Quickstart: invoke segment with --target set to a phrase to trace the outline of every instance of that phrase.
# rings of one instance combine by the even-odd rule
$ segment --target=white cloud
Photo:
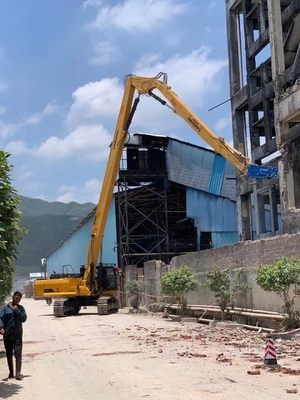
[[[34,198],[36,198],[46,201],[47,201],[47,196],[43,195],[44,194],[39,194],[39,195]]]
[[[52,100],[54,101],[49,102],[46,106],[42,112],[33,114],[28,117],[25,122],[32,125],[36,125],[40,123],[46,115],[47,116],[48,116],[56,112],[58,108],[54,103],[56,101]]]
[[[64,159],[70,157],[78,157],[82,158],[83,156],[97,161],[106,158],[109,152],[109,145],[111,142],[111,136],[102,125],[84,125],[78,127],[65,137],[61,138],[54,136],[49,138],[37,148],[36,153],[37,156],[45,159]]]
[[[8,110],[5,106],[1,105],[0,106],[0,115],[1,115],[5,114]]]
[[[8,87],[7,83],[6,83],[2,81],[0,81],[0,92],[4,92],[6,91]]]
[[[89,63],[93,65],[105,65],[112,64],[117,62],[120,56],[120,53],[118,49],[108,41],[103,41],[105,42],[100,42],[95,45],[95,54],[91,59],[90,57]]]
[[[183,33],[181,32],[176,32],[176,34],[168,34],[164,39],[166,45],[170,47],[176,46],[181,42],[183,35]]]
[[[11,141],[4,146],[5,150],[14,156],[18,156],[24,154],[30,154],[31,152],[31,151],[25,142],[21,141]]]
[[[148,58],[144,56],[137,64],[134,72],[136,75],[149,77],[154,76],[160,71],[168,72],[169,83],[182,101],[193,110],[198,109],[203,106],[204,101],[208,96],[218,92],[220,85],[220,79],[218,79],[218,75],[223,68],[227,65],[227,60],[220,60],[211,58],[209,49],[204,46],[186,55],[176,55],[163,62],[161,57],[150,55]],[[144,127],[147,123],[147,129],[156,132],[162,132],[178,125],[182,120],[176,116],[170,117],[170,111],[163,107],[157,102],[146,99],[140,105],[135,119],[132,125]]]
[[[60,185],[60,187],[58,189],[59,192],[76,192],[76,186],[62,185]]]
[[[117,115],[117,111],[120,106],[121,99],[123,94],[123,88],[119,82],[118,78],[105,78],[100,81],[95,82],[91,82],[77,89],[72,95],[74,101],[71,107],[66,121],[71,126],[76,126],[81,123],[97,121],[103,121],[114,118],[115,119]]]
[[[215,130],[217,131],[221,131],[228,127],[231,123],[232,119],[230,114],[229,116],[221,118],[218,120],[215,126]]]
[[[31,153],[37,157],[50,160],[65,159],[71,157],[83,157],[98,161],[102,159],[106,159],[109,153],[109,145],[112,139],[111,135],[105,127],[108,123],[115,125],[117,119],[124,90],[123,82],[116,78],[105,78],[99,81],[89,83],[79,88],[72,94],[73,102],[66,119],[67,125],[70,129],[70,133],[64,137],[52,136],[35,149],[31,149]],[[219,78],[220,72],[227,64],[227,60],[212,59],[207,48],[203,47],[185,55],[176,55],[164,61],[160,54],[146,54],[137,62],[133,72],[137,75],[148,77],[154,76],[160,71],[166,71],[169,75],[169,83],[173,89],[186,104],[194,110],[200,108],[207,97],[219,91]],[[167,108],[162,106],[155,100],[143,97],[133,121],[131,131],[144,131],[156,133],[176,133],[176,128],[184,123],[180,117],[176,116]],[[28,153],[29,149],[23,141],[9,142],[9,146],[16,154]],[[47,105],[43,113],[52,112]],[[218,127],[224,126],[225,122],[219,121]]]
[[[75,197],[75,193],[71,192],[67,192],[62,195],[57,197],[57,201],[60,202],[67,203],[71,202],[76,201]]]
[[[2,121],[0,121],[0,138],[2,138],[3,139],[13,135],[19,127],[21,125],[17,124],[7,124]]]
[[[18,169],[17,176],[19,180],[23,180],[28,178],[34,175],[33,172],[29,171],[27,165],[23,165]]]
[[[217,2],[216,0],[211,0],[208,6],[209,13],[210,12],[214,12],[216,8]]]
[[[73,201],[79,202],[80,203],[91,202],[95,204],[98,203],[99,195],[102,185],[102,181],[95,178],[84,182],[83,186],[75,187],[77,186],[61,185],[57,191],[64,193],[57,197],[57,201],[60,201],[66,203]]]
[[[185,12],[188,7],[188,3],[182,4],[178,1],[174,0],[127,0],[116,5],[101,7],[96,18],[91,25],[92,27],[102,31],[109,29],[117,29],[125,31],[132,34],[143,32],[151,32],[158,24],[165,28],[165,24],[170,21],[176,16]]]
[[[84,9],[90,6],[99,7],[102,5],[103,1],[104,0],[85,0],[83,3],[83,9]]]
[[[138,76],[153,77],[160,71],[166,71],[169,76],[169,83],[173,89],[186,104],[193,109],[201,107],[206,98],[219,90],[220,82],[219,73],[227,64],[227,60],[211,59],[208,48],[203,47],[185,55],[176,55],[164,61],[161,54],[146,54],[137,62],[133,72]],[[116,78],[105,78],[99,81],[89,83],[77,89],[72,96],[74,100],[67,118],[67,123],[71,126],[77,126],[80,122],[105,124],[107,121],[116,122],[124,90],[123,82]],[[133,127],[149,132],[163,133],[178,126],[183,121],[168,109],[152,99],[143,98],[138,107],[137,112],[133,120]]]
[[[34,175],[33,172],[29,171],[26,171],[22,173],[23,174],[18,175],[18,179],[21,180],[27,179],[28,178]]]

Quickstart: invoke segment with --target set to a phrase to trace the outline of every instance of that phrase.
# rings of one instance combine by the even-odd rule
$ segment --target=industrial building
[[[238,242],[236,200],[235,167],[214,151],[165,136],[138,133],[130,136],[123,153],[116,186],[107,221],[101,257],[102,262],[116,264],[122,268],[132,264],[142,267],[145,261],[159,259],[168,264],[174,256]],[[71,272],[72,268],[78,273],[80,265],[86,264],[87,249],[94,220],[95,209],[80,222],[80,223],[47,257],[47,273],[60,272],[63,264]],[[265,226],[271,232],[271,209],[265,205]],[[252,235],[256,238],[256,227],[254,223]],[[278,224],[281,224],[279,212]]]
[[[208,149],[192,145],[166,136],[145,134],[133,134],[127,143],[122,157],[116,189],[113,198],[106,226],[102,253],[100,257],[104,263],[115,263],[122,267],[132,264],[142,266],[144,261],[158,258],[168,264],[175,255],[224,245],[238,241],[237,230],[235,193],[235,176],[234,167],[222,157]],[[47,274],[60,271],[63,265],[71,265],[77,272],[80,266],[86,262],[87,249],[94,220],[94,209],[47,257]]]
[[[300,93],[299,89],[300,57],[300,0],[226,0],[227,28],[233,137],[234,147],[252,159],[252,163],[279,166],[279,179],[252,181],[247,181],[237,173],[237,207],[239,240],[251,240],[281,233],[296,233],[300,231],[300,175],[299,149],[300,143]],[[266,225],[266,205],[268,205],[271,219],[271,231]],[[281,210],[282,229],[278,223],[278,214]],[[256,238],[253,234],[254,222],[256,226]],[[252,211],[254,205],[255,209],[254,217]]]

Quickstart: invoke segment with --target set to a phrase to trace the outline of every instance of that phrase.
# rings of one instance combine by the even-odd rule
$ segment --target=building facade
[[[299,61],[300,53],[299,43],[300,39],[300,1],[294,0],[226,0],[228,50],[233,136],[234,147],[247,156],[256,164],[267,164],[279,167],[279,179],[263,180],[256,182],[252,179],[246,180],[237,173],[237,207],[239,240],[250,240],[283,233],[295,233],[300,231],[300,165],[299,161],[300,139],[300,92],[299,87],[300,65]],[[266,224],[266,207],[268,205],[271,231]],[[278,214],[281,210],[282,227],[279,223]],[[253,224],[256,224],[256,238],[253,234]],[[254,215],[251,211],[254,205],[255,210]]]

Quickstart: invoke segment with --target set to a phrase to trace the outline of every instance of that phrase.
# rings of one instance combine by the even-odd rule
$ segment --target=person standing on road
[[[8,379],[14,378],[13,355],[16,360],[16,372],[15,379],[20,380],[24,377],[21,373],[22,361],[22,345],[23,329],[22,325],[27,319],[27,315],[24,307],[20,303],[22,296],[20,292],[16,291],[12,297],[12,301],[5,305],[3,307],[0,312],[0,334],[3,335],[9,373]]]

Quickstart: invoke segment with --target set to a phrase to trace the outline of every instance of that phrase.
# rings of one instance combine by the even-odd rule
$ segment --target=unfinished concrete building
[[[237,199],[239,240],[253,240],[253,221],[251,217],[251,204],[255,206],[255,216],[258,238],[275,235],[279,233],[295,233],[300,231],[300,85],[300,0],[226,0],[227,26],[230,82],[230,90],[234,147],[238,149],[250,158],[255,164],[279,165],[279,180],[247,180],[237,174]],[[266,231],[264,214],[266,204],[270,206],[272,218],[271,232]],[[277,213],[281,208],[282,232],[279,231]]]

